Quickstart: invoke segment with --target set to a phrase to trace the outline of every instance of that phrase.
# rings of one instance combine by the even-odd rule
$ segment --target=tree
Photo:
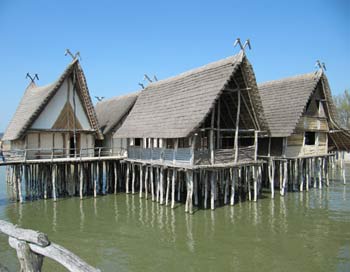
[[[336,106],[339,118],[341,125],[347,128],[350,128],[350,92],[349,90],[345,90],[343,94],[338,95],[334,97],[334,101]]]

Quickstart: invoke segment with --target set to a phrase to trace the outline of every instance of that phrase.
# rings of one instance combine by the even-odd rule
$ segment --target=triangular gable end
[[[76,129],[89,130],[93,129],[86,111],[85,106],[81,101],[80,96],[81,98],[79,87],[73,90],[73,83],[69,74],[47,104],[33,123],[30,128],[33,129],[42,129],[46,130],[55,129],[64,129],[68,130],[74,128],[74,112],[73,108],[75,107],[76,116],[75,121],[76,125]],[[73,123],[68,121],[72,121],[73,119]]]

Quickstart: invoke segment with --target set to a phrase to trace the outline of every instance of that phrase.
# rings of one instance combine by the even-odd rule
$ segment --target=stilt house
[[[115,137],[129,139],[128,150],[128,161],[153,164],[189,168],[225,167],[257,161],[257,141],[258,133],[267,133],[268,129],[264,118],[262,106],[253,70],[243,51],[236,55],[187,72],[171,78],[151,83],[140,94],[133,108],[123,124],[115,133]]]
[[[115,97],[101,101],[96,104],[95,108],[101,131],[103,134],[104,138],[102,141],[98,140],[96,144],[97,147],[102,147],[104,153],[108,152],[112,154],[126,154],[127,146],[127,138],[114,138],[113,136],[117,130],[121,127],[125,119],[134,105],[138,96],[139,92],[131,94]]]
[[[327,78],[321,68],[319,71],[293,77],[263,83],[258,85],[266,117],[270,131],[271,137],[259,139],[259,155],[271,157],[281,157],[293,159],[307,157],[319,157],[326,156],[330,151],[337,150],[349,150],[350,146],[350,134],[338,125],[336,108],[333,102],[330,89]]]
[[[89,93],[85,77],[82,68],[76,58],[65,70],[61,76],[52,84],[45,86],[38,86],[32,81],[26,89],[21,101],[15,113],[4,134],[3,140],[8,142],[11,153],[22,152],[21,156],[25,156],[28,159],[39,159],[75,156],[77,154],[93,156],[94,152],[95,139],[103,139],[103,135],[100,131],[96,115]]]

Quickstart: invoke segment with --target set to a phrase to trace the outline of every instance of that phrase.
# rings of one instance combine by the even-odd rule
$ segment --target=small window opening
[[[305,145],[315,145],[315,132],[305,132]]]

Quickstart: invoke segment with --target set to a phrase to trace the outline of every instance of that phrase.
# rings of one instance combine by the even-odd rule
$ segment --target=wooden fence
[[[18,259],[20,263],[21,271],[27,272],[28,271],[41,271],[44,257],[47,257],[57,262],[70,271],[79,272],[96,272],[100,270],[93,267],[88,264],[71,252],[63,247],[49,241],[49,240],[46,234],[32,230],[19,228],[8,222],[0,220],[0,233],[3,233],[9,237],[9,245],[16,250]]]

